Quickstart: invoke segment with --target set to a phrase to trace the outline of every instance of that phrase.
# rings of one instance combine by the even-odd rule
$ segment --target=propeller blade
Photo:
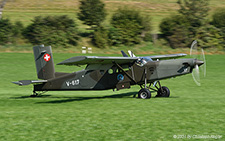
[[[190,52],[190,56],[194,59],[198,59],[198,55],[199,53],[198,49],[197,42],[198,41],[194,40],[191,45]]]
[[[199,69],[198,65],[195,65],[195,70],[193,70],[192,75],[194,82],[195,80],[196,85],[201,86],[200,79],[200,74],[199,76],[200,72],[199,74]]]
[[[203,73],[204,73],[204,77],[206,77],[206,61],[204,51],[205,50],[201,49],[202,53],[202,57],[201,57],[204,62],[204,64],[201,68]]]
[[[198,41],[194,40],[191,45],[190,52],[190,56],[192,56],[192,57],[196,55],[197,55],[197,42]]]
[[[195,65],[195,68],[198,75],[199,73],[199,69],[198,65]]]
[[[194,59],[196,59],[195,65],[192,74],[193,79],[198,86],[200,86],[201,85],[200,80],[204,75],[205,78],[206,74],[206,63],[205,54],[203,49],[197,46],[197,42],[198,41],[194,40],[191,45],[190,52],[190,56]]]

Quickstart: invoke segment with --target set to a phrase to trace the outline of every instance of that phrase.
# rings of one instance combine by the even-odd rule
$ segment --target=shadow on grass
[[[115,98],[122,98],[126,97],[129,98],[133,98],[129,96],[133,95],[132,96],[137,93],[135,92],[128,92],[130,93],[118,94],[106,96],[104,96],[100,97],[102,96],[96,97],[50,97],[53,98],[66,98],[68,99],[61,100],[57,100],[45,102],[39,102],[36,104],[43,103],[63,103],[77,101],[89,100],[96,99],[100,99]]]
[[[58,98],[61,100],[55,100],[44,102],[37,102],[37,104],[48,103],[53,103],[51,104],[58,103],[64,103],[76,101],[80,101],[96,99],[100,99],[117,98],[136,98],[138,97],[137,92],[131,92],[127,93],[117,94],[107,96],[87,97],[78,97],[60,96],[44,95],[39,95],[35,97],[25,96],[15,97],[11,97],[11,99],[18,99],[35,98]],[[156,97],[152,96],[151,98],[161,99],[162,98],[180,98],[176,96],[166,97]],[[133,96],[136,95],[136,97]]]
[[[117,94],[108,96],[90,97],[50,97],[53,98],[67,98],[65,99],[57,100],[45,102],[37,102],[37,104],[46,103],[53,103],[51,104],[58,103],[64,103],[76,101],[92,100],[93,99],[101,99],[116,98],[137,98],[137,92],[128,92],[130,93]],[[151,97],[154,98],[180,98],[178,97]],[[136,97],[134,97],[132,96],[136,95]]]
[[[9,99],[22,99],[31,98],[35,98],[35,97],[27,96],[21,96],[17,97],[12,97]],[[52,96],[50,95],[40,95],[36,96],[37,99],[38,98],[44,98]]]

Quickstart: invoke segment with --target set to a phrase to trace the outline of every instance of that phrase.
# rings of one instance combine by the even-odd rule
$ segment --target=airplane
[[[65,91],[88,90],[102,90],[115,89],[119,90],[129,88],[133,85],[139,85],[141,89],[138,93],[138,98],[145,99],[151,98],[151,90],[157,92],[156,97],[170,97],[170,90],[165,86],[161,86],[160,80],[171,78],[188,74],[193,72],[195,68],[198,72],[199,66],[204,65],[204,61],[199,60],[194,58],[182,59],[177,59],[177,58],[186,56],[188,54],[179,53],[181,54],[157,55],[153,56],[137,57],[131,52],[133,51],[128,51],[130,57],[123,51],[121,50],[123,57],[111,57],[89,56],[76,56],[63,61],[56,65],[62,65],[77,66],[86,65],[85,69],[73,73],[55,72],[53,57],[51,46],[39,45],[41,46],[34,46],[33,50],[36,67],[37,75],[39,80],[21,80],[12,83],[22,86],[26,85],[33,84],[33,93],[30,97],[35,97],[39,95],[38,91],[39,92],[50,91]]]

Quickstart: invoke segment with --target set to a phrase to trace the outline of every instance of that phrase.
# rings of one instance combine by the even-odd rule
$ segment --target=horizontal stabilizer
[[[73,57],[59,63],[56,65],[78,65],[95,64],[112,64],[114,62],[120,64],[128,64],[133,62],[137,60],[139,58],[135,57],[107,57],[91,56],[75,56],[77,57]]]
[[[169,59],[183,57],[187,55],[188,54],[179,53],[181,54],[174,54],[162,55],[148,56],[149,57],[153,60],[162,59]]]
[[[12,82],[12,83],[22,86],[32,84],[44,83],[48,81],[46,80],[19,80],[21,81]]]

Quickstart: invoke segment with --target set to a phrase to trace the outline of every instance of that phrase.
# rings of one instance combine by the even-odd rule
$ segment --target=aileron
[[[159,59],[166,59],[177,58],[186,56],[188,54],[179,53],[181,54],[175,54],[161,55],[149,56],[150,58],[154,60]]]

